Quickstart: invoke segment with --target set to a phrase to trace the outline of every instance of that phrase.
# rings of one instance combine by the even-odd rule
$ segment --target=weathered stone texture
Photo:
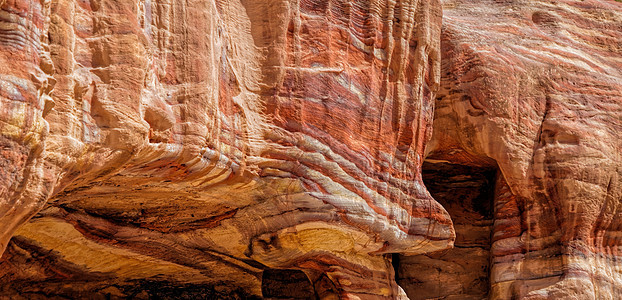
[[[303,269],[320,295],[392,298],[405,296],[393,279],[393,269],[386,253],[423,253],[451,247],[454,233],[447,211],[428,194],[420,175],[425,143],[431,136],[434,94],[439,85],[441,8],[439,1],[320,1],[302,0],[231,1],[18,0],[2,2],[0,41],[2,60],[2,157],[0,172],[11,180],[2,182],[0,197],[1,248],[16,234],[1,265],[2,293],[69,296],[90,294],[132,296],[130,286],[155,284],[187,286],[191,284],[241,290],[250,295],[261,295],[261,270],[268,268]],[[58,289],[58,282],[82,282]],[[33,220],[15,229],[39,211]]]
[[[422,299],[440,297],[459,299],[560,299],[615,299],[622,294],[622,276],[619,263],[622,185],[622,3],[611,0],[507,0],[325,0],[0,0],[0,252],[0,296],[23,299],[56,297],[121,298],[221,298]]]
[[[437,163],[443,161],[472,168],[463,173],[466,179],[479,168],[500,169],[494,196],[494,214],[490,244],[480,247],[483,252],[490,248],[490,299],[616,299],[622,295],[620,264],[620,239],[622,187],[622,162],[620,154],[622,145],[622,3],[613,1],[444,1],[442,45],[442,80],[435,109],[434,136],[427,148],[427,159]],[[435,296],[468,295],[472,288],[469,284],[471,277],[456,284],[454,290],[440,288]],[[454,279],[473,271],[466,262],[480,259],[478,252],[464,257]],[[468,233],[461,233],[458,224],[463,216],[452,213],[450,205],[448,210],[455,223],[457,247]],[[434,259],[442,271],[447,263],[443,257],[431,256],[427,260]],[[417,281],[430,282],[442,277],[432,272],[427,278],[418,277]],[[407,280],[400,280],[406,291],[409,285],[419,283]],[[459,179],[450,184],[456,184],[466,180]]]

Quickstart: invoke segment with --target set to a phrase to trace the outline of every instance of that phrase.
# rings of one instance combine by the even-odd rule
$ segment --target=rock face
[[[79,297],[98,298],[223,298],[354,299],[439,298],[615,299],[622,291],[619,257],[622,189],[622,3],[610,0],[558,1],[418,0],[201,0],[0,0],[0,253],[0,295],[15,298]]]
[[[260,297],[263,269],[303,270],[316,296],[397,298],[405,296],[395,282],[389,253],[421,254],[451,247],[454,237],[452,222],[444,208],[430,196],[422,182],[421,169],[426,141],[431,137],[434,92],[439,86],[441,7],[439,1],[311,1],[269,0],[261,1],[93,0],[1,1],[0,55],[2,70],[1,120],[2,148],[0,200],[1,248],[13,237],[0,267],[1,294],[26,297],[46,296],[85,297],[162,297],[177,293]],[[270,276],[264,281],[287,286]],[[262,289],[270,296],[272,287]]]
[[[411,298],[453,296],[463,299],[469,296],[479,299],[488,292],[491,299],[616,299],[622,295],[622,276],[620,272],[622,172],[622,3],[611,1],[444,1],[442,45],[442,80],[435,109],[434,136],[427,147],[430,176],[430,191],[447,209],[455,224],[456,248],[447,252],[401,259],[399,281]],[[491,170],[492,211],[478,211],[477,207],[486,207],[488,198],[479,196],[482,184],[481,170]],[[472,282],[488,273],[489,292]],[[474,189],[469,197],[461,197],[461,190]],[[480,237],[479,233],[488,230],[490,241]],[[424,267],[435,272],[421,272]]]

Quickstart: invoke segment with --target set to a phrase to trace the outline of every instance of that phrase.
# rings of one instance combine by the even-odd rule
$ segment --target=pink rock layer
[[[211,285],[243,290],[250,295],[260,295],[261,270],[267,268],[302,269],[323,296],[393,298],[406,296],[396,284],[388,253],[423,253],[451,247],[455,235],[449,215],[426,191],[420,172],[426,142],[431,136],[435,92],[439,85],[441,8],[439,1],[290,1],[62,0],[40,1],[1,1],[0,53],[2,89],[0,174],[9,179],[0,182],[0,249],[4,249],[11,236],[16,235],[0,270],[4,293],[69,296],[97,293],[128,296],[131,291],[121,287],[139,281]],[[26,253],[45,253],[45,260],[29,264],[19,260]],[[66,290],[52,283],[62,281],[84,281]],[[27,282],[48,280],[49,284],[30,288]],[[17,227],[39,212],[37,216],[17,231]]]
[[[622,160],[620,154],[622,145],[622,3],[613,1],[453,1],[443,1],[444,11],[442,42],[442,78],[435,109],[434,136],[427,149],[427,160],[435,163],[446,162],[479,168],[499,169],[493,199],[493,220],[490,243],[479,248],[490,253],[489,297],[493,299],[616,299],[622,295],[620,264],[620,240],[622,185]],[[432,296],[465,295],[470,287],[467,281],[462,281],[455,290],[445,289]],[[456,224],[456,245],[465,237]],[[455,276],[471,272],[469,265]],[[457,225],[459,219],[447,208]]]
[[[0,251],[7,249],[0,261],[0,295],[15,298],[78,297],[161,298],[198,295],[217,298],[277,297],[334,299],[457,298],[526,299],[616,299],[622,292],[619,258],[622,187],[622,3],[610,0],[598,1],[448,0],[440,1],[370,0],[337,1],[121,0],[0,0]]]

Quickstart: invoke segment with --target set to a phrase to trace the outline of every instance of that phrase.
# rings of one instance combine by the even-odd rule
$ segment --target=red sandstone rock
[[[479,246],[462,240],[471,232],[462,232],[457,225],[456,249],[442,257],[410,259],[411,264],[424,262],[429,266],[439,266],[446,274],[413,277],[399,281],[412,298],[419,298],[415,292],[421,281],[432,287],[435,279],[448,277],[453,252],[465,253],[462,247],[479,247],[482,251],[463,256],[457,263],[465,269],[454,271],[455,288],[438,289],[427,296],[482,297],[487,290],[473,291],[470,281],[475,278],[455,279],[473,272],[475,268],[490,268],[490,299],[616,299],[622,295],[619,267],[622,184],[621,178],[622,118],[622,3],[611,1],[589,1],[444,1],[444,21],[442,39],[442,80],[435,109],[434,136],[427,149],[430,167],[444,161],[474,168],[499,169],[493,201],[491,242]],[[446,206],[455,224],[465,218]],[[469,267],[465,261],[478,261],[483,254],[490,260]],[[400,268],[407,271],[410,266],[404,265]]]
[[[3,152],[0,171],[11,180],[2,182],[0,194],[2,249],[17,227],[39,211],[37,216],[18,230],[0,268],[4,294],[85,296],[90,294],[132,296],[136,285],[157,294],[165,287],[216,286],[215,294],[241,290],[240,295],[260,295],[261,270],[269,267],[304,270],[320,296],[395,298],[405,296],[394,280],[393,268],[386,253],[424,253],[451,247],[455,233],[445,209],[429,196],[420,175],[425,143],[431,135],[434,94],[439,82],[441,9],[438,1],[185,1],[69,0],[35,1],[20,0],[2,2],[3,29],[0,33],[3,82],[1,126]],[[60,288],[55,282],[83,282]],[[27,255],[43,258],[29,263]],[[147,288],[157,282],[157,291]],[[34,280],[46,282],[33,287]]]
[[[614,299],[622,293],[618,262],[622,163],[620,159],[622,118],[622,4],[611,0],[559,1],[444,1],[443,34],[438,1],[356,1],[272,0],[252,1],[0,0],[0,248],[8,247],[0,261],[0,295],[13,298],[78,297],[184,297],[243,298],[255,296],[297,298],[406,298],[395,277],[411,299],[440,298]],[[391,258],[390,253],[410,254]]]

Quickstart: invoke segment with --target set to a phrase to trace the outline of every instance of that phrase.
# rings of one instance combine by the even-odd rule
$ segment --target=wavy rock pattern
[[[428,160],[461,165],[463,178],[447,179],[449,186],[464,183],[475,184],[477,180],[468,180],[478,168],[499,169],[493,199],[494,214],[489,244],[482,244],[477,251],[455,264],[455,254],[464,253],[465,242],[475,231],[462,232],[456,224],[456,248],[448,253],[409,259],[412,264],[423,262],[446,272],[439,275],[412,277],[406,272],[400,282],[411,298],[420,298],[408,290],[415,290],[423,282],[433,296],[482,297],[482,291],[473,291],[472,277],[459,278],[474,271],[470,264],[477,262],[482,255],[489,255],[490,281],[489,297],[495,299],[614,299],[622,295],[620,255],[620,239],[622,187],[621,171],[622,121],[622,3],[613,1],[475,1],[444,0],[442,47],[442,80],[435,109],[434,136],[428,146]],[[465,218],[447,206],[448,211],[457,225]],[[438,280],[448,278],[449,287],[438,289]]]
[[[424,253],[451,247],[455,233],[446,210],[429,196],[420,175],[425,143],[431,136],[434,94],[439,85],[441,9],[438,1],[359,0],[355,1],[268,0],[264,1],[88,0],[7,0],[1,5],[0,56],[2,63],[2,157],[0,169],[3,179],[0,194],[1,249],[15,233],[1,264],[2,293],[25,297],[48,296],[94,296],[136,297],[198,292],[213,295],[261,296],[262,269],[303,269],[318,296],[401,298],[404,292],[396,285],[388,253]],[[38,216],[14,231],[37,212]]]
[[[504,0],[444,0],[442,4],[437,0],[39,0],[0,0],[0,254],[0,298],[169,298],[406,299],[450,298],[461,299],[616,299],[622,292],[619,256],[622,189],[622,3],[610,0]]]

